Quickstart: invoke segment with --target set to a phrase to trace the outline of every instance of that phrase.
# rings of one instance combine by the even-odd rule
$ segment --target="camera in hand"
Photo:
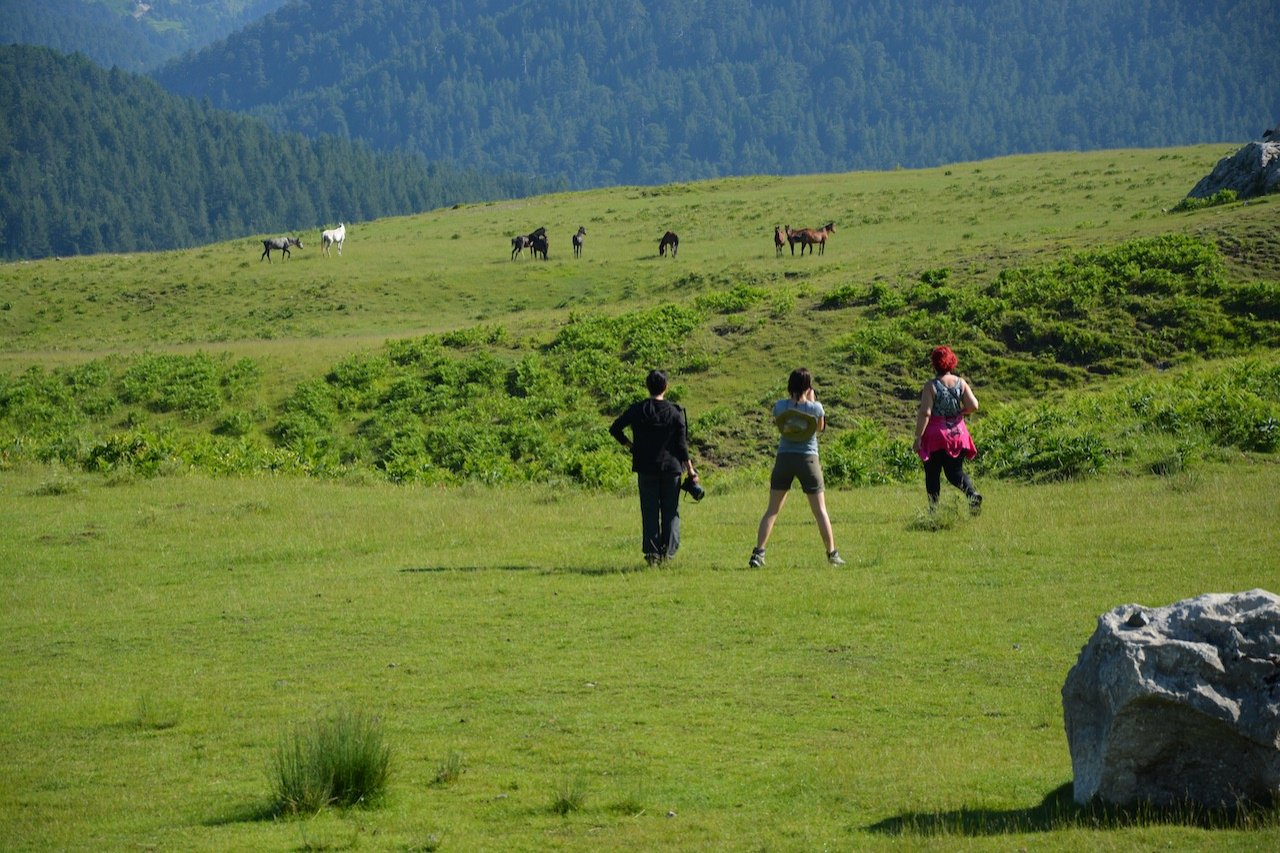
[[[705,490],[701,485],[697,478],[690,476],[686,476],[679,488],[689,494],[694,501],[701,501],[705,495]]]

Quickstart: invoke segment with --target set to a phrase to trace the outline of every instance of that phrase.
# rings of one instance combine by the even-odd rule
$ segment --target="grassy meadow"
[[[819,850],[906,849],[1275,850],[1280,840],[1275,809],[1236,815],[1109,813],[1073,806],[1059,689],[1100,613],[1126,602],[1157,606],[1202,593],[1280,587],[1277,330],[1280,248],[1275,198],[1167,213],[1233,145],[1008,158],[928,170],[733,179],[660,187],[628,187],[461,207],[348,226],[344,256],[321,257],[317,229],[289,261],[260,262],[261,236],[171,253],[57,259],[0,266],[0,714],[0,850]],[[684,547],[672,566],[644,569],[625,457],[604,429],[649,362],[671,367],[710,495],[684,507]],[[371,714],[392,750],[389,792],[379,805],[284,818],[271,808],[271,756],[294,727],[344,711]],[[846,568],[828,568],[807,508],[795,498],[779,519],[765,569],[747,570],[773,440],[763,413],[798,364],[813,368],[832,423],[822,447],[836,485],[827,499]],[[984,406],[974,420],[984,512],[971,518],[947,492],[939,517],[927,519],[917,469],[903,457],[929,345],[952,343]],[[773,227],[837,223],[824,256],[774,256]],[[552,238],[550,261],[511,260],[509,237],[544,225]],[[679,257],[658,258],[656,241],[667,228],[681,233]],[[415,456],[422,444],[457,446],[452,458]],[[585,256],[573,260],[568,235],[586,226]]]

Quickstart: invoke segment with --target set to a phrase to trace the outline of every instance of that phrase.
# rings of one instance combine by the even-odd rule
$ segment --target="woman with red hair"
[[[926,488],[931,510],[936,507],[941,488],[940,475],[945,474],[948,482],[966,494],[971,512],[978,513],[983,500],[963,468],[964,458],[973,459],[978,453],[963,418],[978,409],[978,402],[967,382],[953,373],[958,363],[956,354],[948,346],[937,346],[930,352],[930,360],[935,372],[935,378],[923,386],[917,415],[913,448],[923,461]]]

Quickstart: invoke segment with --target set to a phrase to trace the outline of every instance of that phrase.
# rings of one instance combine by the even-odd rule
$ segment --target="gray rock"
[[[1233,155],[1220,160],[1211,173],[1200,180],[1188,194],[1187,198],[1206,198],[1223,189],[1235,190],[1240,200],[1280,191],[1280,140],[1250,142]]]
[[[1096,799],[1125,807],[1143,802],[1165,807],[1190,802],[1212,808],[1234,806],[1244,802],[1269,803],[1280,799],[1280,596],[1257,588],[1243,593],[1204,595],[1158,609],[1125,604],[1099,617],[1096,631],[1083,648],[1062,689],[1064,719],[1074,776],[1074,799],[1082,805]]]

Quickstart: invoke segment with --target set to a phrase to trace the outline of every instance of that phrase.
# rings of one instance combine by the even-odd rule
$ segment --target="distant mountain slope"
[[[143,71],[194,48],[202,47],[286,4],[285,0],[87,0],[0,0],[0,44],[21,43],[44,46],[66,53],[80,52],[106,67],[116,66],[129,71]]]
[[[484,168],[524,170],[579,186],[658,182],[726,174],[788,173],[930,165],[1018,152],[1180,144],[1253,138],[1280,115],[1280,88],[1274,85],[1273,64],[1280,28],[1274,0],[1134,0],[1064,0],[1047,4],[1036,0],[790,0],[783,4],[744,0],[657,0],[424,3],[411,0],[299,0],[217,44],[158,70],[155,76],[166,88],[267,118],[274,126],[309,133],[330,132]]]
[[[114,69],[107,72],[86,59],[32,46],[0,46],[0,257],[9,259],[113,251],[151,250],[192,245],[251,233],[276,232],[419,211],[458,201],[532,192],[535,187],[520,178],[507,182],[428,167],[417,155],[375,152],[367,144],[329,137],[310,140],[298,134],[277,134],[260,121],[166,93],[151,80]]]

